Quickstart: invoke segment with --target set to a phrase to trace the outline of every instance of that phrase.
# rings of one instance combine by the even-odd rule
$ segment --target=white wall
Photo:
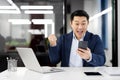
[[[108,49],[106,51],[106,59],[107,57],[106,65],[111,66],[112,66],[112,63],[109,61],[112,60],[112,11],[108,13],[108,25],[107,29],[108,33],[107,32],[108,35],[107,37],[108,39],[107,43],[108,41]],[[108,7],[111,7],[112,6],[111,1],[113,0],[108,0],[109,2]]]
[[[112,58],[112,11],[108,13],[108,26],[106,26],[107,30],[107,34],[108,34],[110,35],[106,37],[108,38],[107,41],[108,45],[108,49],[105,50],[106,57],[106,61],[105,65],[109,66],[113,66],[112,65],[110,61]],[[101,8],[100,4],[100,0],[91,0],[93,1],[89,0],[85,0],[84,5],[84,9],[90,14],[90,18],[91,17],[100,12],[100,6]],[[88,29],[89,31],[95,33],[93,34],[98,34],[100,37],[101,35],[102,30],[101,32],[101,26],[102,22],[101,21],[101,17],[98,18],[92,21],[90,21],[89,28]],[[108,7],[112,6],[111,5],[111,0],[108,0]]]
[[[100,4],[100,0],[84,0],[84,10],[88,12],[89,16],[92,17],[96,14],[100,12],[100,6],[101,8]],[[91,21],[90,21],[88,29],[90,32],[97,34],[100,36],[101,36],[101,18],[100,17],[95,19]]]
[[[6,21],[8,21],[9,15],[5,15],[1,14],[0,17],[0,34],[6,38],[8,36],[10,36],[10,24]]]

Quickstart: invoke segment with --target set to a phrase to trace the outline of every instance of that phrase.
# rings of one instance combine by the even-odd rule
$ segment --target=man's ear
[[[70,20],[70,26],[72,29],[72,22]]]
[[[71,27],[72,23],[70,20],[70,25]]]
[[[89,19],[88,21],[88,26],[89,24]]]
[[[70,20],[70,24],[71,26],[71,22]]]

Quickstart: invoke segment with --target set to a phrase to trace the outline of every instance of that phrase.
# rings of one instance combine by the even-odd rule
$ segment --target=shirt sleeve
[[[85,61],[90,62],[92,59],[92,53],[90,53],[90,59],[89,59]]]

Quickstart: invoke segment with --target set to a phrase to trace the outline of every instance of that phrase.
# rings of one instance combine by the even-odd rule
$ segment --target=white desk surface
[[[61,72],[51,73],[44,74],[36,72],[29,70],[24,67],[19,67],[16,72],[11,72],[7,70],[4,71],[0,73],[0,80],[120,80],[120,76],[111,76],[105,73],[105,72],[103,71],[108,69],[109,71],[109,68],[105,67],[83,67],[79,68],[81,67],[77,68],[65,67],[66,68],[60,67],[66,71]],[[101,73],[103,75],[101,76],[87,76],[83,73],[86,71],[88,72],[91,71],[97,71]],[[113,68],[112,66],[111,68]]]

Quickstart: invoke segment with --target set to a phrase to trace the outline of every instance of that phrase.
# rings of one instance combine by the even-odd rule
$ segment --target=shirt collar
[[[73,31],[73,39],[74,39],[78,40],[75,35]],[[83,41],[86,33],[84,35],[79,41]]]

